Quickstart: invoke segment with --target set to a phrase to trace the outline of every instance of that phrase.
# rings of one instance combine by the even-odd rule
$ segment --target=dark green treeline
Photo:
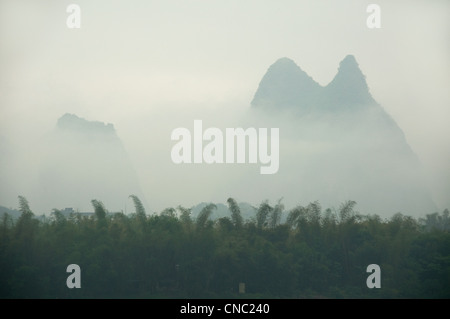
[[[354,211],[355,203],[351,201],[344,203],[336,210],[323,210],[317,202],[285,211],[281,203],[272,206],[267,202],[260,203],[255,216],[248,220],[243,219],[239,206],[232,197],[227,200],[231,216],[213,220],[215,205],[207,205],[194,219],[189,208],[169,208],[158,214],[148,215],[139,199],[132,195],[135,206],[135,214],[109,213],[100,201],[92,200],[95,215],[89,217],[74,214],[67,218],[57,209],[47,221],[36,219],[25,198],[19,196],[20,219],[13,220],[5,213],[0,224],[0,298],[450,298],[450,220],[448,212],[430,214],[419,220],[398,213],[386,221],[375,215],[362,215]],[[69,264],[78,264],[81,269],[81,288],[69,289],[66,285],[67,274],[66,269]],[[366,267],[371,264],[378,264],[381,269],[381,288],[368,289]],[[238,293],[239,283],[245,283],[245,294]]]

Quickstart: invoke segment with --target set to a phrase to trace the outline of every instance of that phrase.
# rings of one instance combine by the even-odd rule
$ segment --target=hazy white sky
[[[205,0],[127,1],[122,0],[66,1],[0,0],[0,136],[12,143],[22,144],[53,128],[58,117],[67,112],[92,120],[114,123],[143,179],[143,188],[152,171],[146,165],[145,143],[147,134],[158,134],[152,127],[178,127],[184,115],[196,112],[210,118],[228,111],[248,108],[260,81],[269,66],[280,57],[289,57],[320,84],[325,85],[335,76],[340,61],[348,54],[353,54],[366,77],[372,95],[396,121],[403,130],[408,141],[423,163],[434,198],[440,208],[450,207],[450,2],[445,0],[424,1],[275,1],[245,0],[209,1]],[[371,2],[381,6],[381,29],[370,29],[366,27],[367,7]],[[77,3],[81,9],[81,29],[70,29],[66,27],[67,5]],[[170,143],[169,136],[161,136],[161,144]],[[16,197],[13,201],[1,204],[15,206]],[[170,204],[161,200],[160,208]]]

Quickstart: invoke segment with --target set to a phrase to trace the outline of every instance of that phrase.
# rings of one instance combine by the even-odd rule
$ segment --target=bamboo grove
[[[230,213],[228,217],[214,218],[215,204],[208,204],[194,219],[189,208],[182,207],[168,208],[159,213],[148,214],[138,197],[131,195],[135,210],[133,214],[109,213],[100,200],[91,200],[95,213],[92,217],[73,214],[66,218],[59,210],[54,210],[46,221],[39,220],[32,212],[25,197],[19,196],[20,217],[15,220],[5,213],[0,223],[0,298],[450,298],[450,219],[448,210],[416,219],[399,213],[386,220],[376,215],[362,215],[355,210],[356,203],[352,201],[345,202],[337,209],[324,209],[316,202],[287,211],[280,201],[272,206],[266,201],[261,203],[252,218],[244,219],[238,204],[232,197],[227,200]],[[381,288],[369,289],[366,285],[367,274],[366,267],[370,264],[379,264],[381,271]],[[78,264],[81,270],[81,289],[69,289],[66,285],[68,264]],[[245,283],[245,293],[239,292],[239,283]]]

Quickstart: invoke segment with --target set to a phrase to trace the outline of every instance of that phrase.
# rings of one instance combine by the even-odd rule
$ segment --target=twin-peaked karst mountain
[[[436,208],[426,184],[418,158],[408,144],[404,134],[396,123],[370,93],[365,78],[353,56],[348,54],[341,62],[337,74],[328,85],[322,86],[315,81],[289,58],[281,58],[271,65],[262,79],[251,103],[251,107],[247,117],[249,123],[257,121],[259,125],[280,128],[280,165],[279,174],[261,179],[255,187],[255,196],[281,196],[291,205],[299,202],[303,204],[317,200],[325,206],[336,206],[346,200],[355,200],[361,212],[388,215],[398,212],[413,215],[424,214],[432,211]]]
[[[358,107],[366,106],[376,104],[370,93],[364,76],[359,68],[354,56],[348,55],[340,64],[339,70],[336,76],[327,86],[323,87],[315,81],[289,58],[282,58],[271,65],[262,79],[251,103],[255,107],[267,109],[275,109],[279,111],[285,109],[289,109],[301,115],[316,111],[332,111],[341,112],[344,110],[354,110]]]

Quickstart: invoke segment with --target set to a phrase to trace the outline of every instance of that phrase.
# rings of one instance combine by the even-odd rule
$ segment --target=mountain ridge
[[[285,57],[279,59],[270,66],[260,82],[257,90],[251,102],[251,107],[269,109],[275,107],[279,109],[288,109],[293,110],[300,115],[305,115],[314,112],[320,111],[325,112],[334,110],[328,106],[333,103],[334,109],[338,107],[342,108],[346,106],[356,107],[364,105],[378,105],[371,95],[365,77],[360,68],[354,56],[349,54],[340,62],[338,70],[335,76],[326,86],[322,86],[298,66],[292,59]]]
[[[259,126],[278,127],[284,139],[280,141],[280,168],[277,176],[273,176],[270,185],[272,192],[267,191],[261,196],[274,200],[272,196],[279,197],[283,196],[291,201],[296,198],[302,202],[311,202],[317,200],[327,206],[347,200],[355,200],[363,211],[395,213],[401,211],[416,214],[437,209],[427,185],[426,179],[418,157],[407,141],[406,136],[395,120],[372,96],[365,77],[353,55],[347,55],[340,63],[337,73],[326,86],[321,86],[305,73],[291,59],[281,58],[272,64],[262,78],[251,102],[246,121],[251,124],[257,121]],[[238,183],[244,183],[246,178],[241,178]]]
[[[113,124],[87,120],[76,115],[66,113],[57,120],[55,128],[47,137],[41,147],[41,156],[37,170],[38,174],[37,184],[33,192],[40,202],[51,203],[57,207],[72,207],[83,210],[87,209],[91,200],[96,199],[103,201],[105,205],[115,212],[125,209],[130,194],[136,194],[145,202],[137,175],[126,150],[115,130]]]

